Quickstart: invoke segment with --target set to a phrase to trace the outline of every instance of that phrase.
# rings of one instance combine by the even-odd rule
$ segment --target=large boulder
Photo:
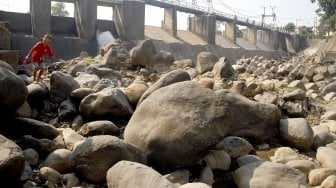
[[[213,53],[204,51],[202,52],[201,52],[197,55],[197,59],[196,68],[199,73],[202,74],[208,71],[211,71],[213,68],[215,64],[218,60],[218,59]]]
[[[52,102],[59,103],[65,100],[69,97],[70,97],[72,91],[80,87],[80,86],[71,75],[65,74],[61,72],[56,71],[51,74],[50,83],[50,101]]]
[[[10,181],[18,181],[25,168],[25,162],[23,153],[20,147],[18,146],[12,141],[1,135],[0,136],[0,175],[2,182],[2,184],[7,181],[12,183],[14,183]]]
[[[148,66],[153,65],[154,61],[154,57],[157,52],[156,51],[152,40],[150,39],[146,39],[138,44],[138,45],[130,50],[129,54],[131,63],[136,66]]]
[[[219,80],[224,78],[229,79],[233,78],[234,76],[234,69],[233,69],[231,64],[227,58],[223,57],[216,62],[216,63],[213,68],[214,78]]]
[[[119,161],[124,160],[132,161],[142,163],[146,163],[146,159],[143,153],[136,147],[116,137],[107,135],[102,135],[100,136],[94,136],[87,139],[77,144],[74,149],[70,157],[70,162],[75,168],[75,170],[87,180],[94,183],[104,183],[106,180],[106,174],[109,168]]]
[[[229,112],[230,108],[222,95],[217,95],[211,90],[191,81],[186,81],[173,84],[159,89],[155,91],[137,107],[126,128],[124,134],[125,141],[136,145],[148,155],[149,162],[151,162],[155,165],[169,168],[189,166],[199,159],[212,147],[224,138],[228,132],[230,128],[232,120]]]
[[[110,115],[115,117],[128,116],[132,114],[133,113],[133,109],[130,104],[126,96],[120,89],[108,87],[99,92],[91,94],[85,97],[81,102],[79,108],[80,113],[85,117],[95,118],[96,117],[108,116]]]
[[[262,161],[260,162],[256,162],[245,165],[241,167],[234,171],[234,175],[233,175],[235,183],[237,184],[239,188],[270,187],[274,188],[293,187],[308,187],[307,183],[307,179],[305,175],[298,170],[288,167],[284,164],[274,163],[266,161]]]
[[[230,130],[231,135],[247,137],[253,139],[253,141],[258,142],[266,140],[268,138],[275,132],[277,124],[278,124],[281,118],[281,112],[277,106],[272,104],[260,103],[251,100],[239,94],[235,93],[230,93],[224,90],[219,90],[215,92],[219,95],[224,97],[228,108],[233,119],[232,126]]]
[[[298,149],[304,150],[308,150],[312,147],[313,141],[314,133],[311,127],[312,126],[309,126],[304,118],[293,118],[291,119],[282,119],[280,120],[279,129],[280,136],[281,138],[292,146]]]
[[[43,84],[30,84],[27,86],[28,92],[28,96],[27,101],[31,108],[38,110],[39,112],[44,110],[46,108],[48,100],[49,90],[47,86]]]
[[[24,82],[16,75],[12,72],[7,69],[0,67],[0,89],[1,87],[0,96],[0,112],[1,114],[11,112],[15,112],[19,107],[23,105],[26,100],[28,96],[28,91],[26,86]]]
[[[164,177],[153,169],[145,165],[139,163],[127,161],[120,161],[108,170],[106,178],[108,188],[132,188],[136,187],[151,188],[175,188],[174,184],[169,181]]]

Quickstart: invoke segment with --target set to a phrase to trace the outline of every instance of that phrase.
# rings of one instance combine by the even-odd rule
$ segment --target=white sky
[[[266,23],[275,25],[280,27],[285,25],[290,22],[299,25],[314,26],[314,18],[318,18],[314,11],[319,7],[316,3],[311,3],[310,0],[210,0],[212,3],[212,8],[223,12],[241,17],[248,17],[250,21],[251,19],[261,23],[261,16],[264,10],[263,7],[266,7],[265,11],[266,15],[272,14],[272,6],[277,17],[277,19],[274,23],[271,17],[266,18]],[[29,12],[29,0],[0,0],[0,10],[20,12]],[[163,19],[163,9],[158,7],[153,7],[146,4],[145,23],[147,25],[160,26]],[[112,19],[112,9],[108,7],[98,7],[98,13],[97,17],[100,19]],[[178,21],[178,29],[186,29],[187,25],[187,18],[190,14],[179,12],[177,13]],[[208,7],[209,5],[208,0],[197,0],[197,5]],[[68,4],[67,8],[73,17],[73,4]],[[190,4],[192,0],[178,0],[182,3],[186,2]]]

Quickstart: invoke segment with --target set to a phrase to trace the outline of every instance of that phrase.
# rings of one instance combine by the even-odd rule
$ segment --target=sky
[[[264,11],[265,11],[265,15],[270,15],[274,12],[276,16],[275,22],[272,17],[265,17],[265,23],[280,27],[284,26],[290,22],[300,26],[314,26],[318,20],[318,17],[315,12],[318,7],[317,3],[312,3],[308,0],[196,0],[198,6],[206,7],[209,11],[216,10],[241,17],[249,18],[249,20],[254,20],[257,22],[261,22],[261,18]],[[146,5],[145,20],[145,25],[160,26],[163,19],[164,10],[162,8]],[[0,0],[0,10],[19,12],[29,12],[29,0]],[[98,7],[97,14],[97,19],[112,19],[112,8],[108,7]],[[187,18],[189,14],[177,12],[178,19],[177,24],[178,29],[186,30],[187,25]],[[73,4],[68,4],[67,2],[66,6],[70,13],[70,16],[73,16]],[[191,4],[192,0],[174,0],[182,4],[187,3]],[[211,1],[211,3],[207,2]]]

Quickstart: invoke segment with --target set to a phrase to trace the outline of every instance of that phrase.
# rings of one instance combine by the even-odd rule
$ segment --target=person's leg
[[[41,77],[43,73],[44,67],[45,69],[45,64],[44,63],[40,63],[39,65],[39,69],[37,73],[37,80],[38,82],[41,81]]]
[[[36,83],[37,81],[38,76],[37,78],[38,75],[38,72],[39,68],[38,63],[33,63],[34,69],[33,78],[33,82]]]

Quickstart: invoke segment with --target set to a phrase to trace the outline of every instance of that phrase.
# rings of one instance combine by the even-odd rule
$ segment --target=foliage
[[[314,3],[317,2],[319,6],[319,9],[315,12],[317,12],[320,18],[320,23],[319,27],[320,29],[324,29],[327,32],[335,32],[336,30],[336,0],[312,0],[310,1]]]
[[[294,32],[296,27],[294,23],[289,23],[283,28],[291,32]]]
[[[300,26],[302,27],[298,27],[298,29],[299,35],[309,39],[311,39],[315,36],[314,35],[313,31],[305,26]]]
[[[61,2],[58,2],[54,3],[51,7],[51,15],[56,16],[61,16],[65,17],[69,15],[69,13],[65,8],[65,3]]]

